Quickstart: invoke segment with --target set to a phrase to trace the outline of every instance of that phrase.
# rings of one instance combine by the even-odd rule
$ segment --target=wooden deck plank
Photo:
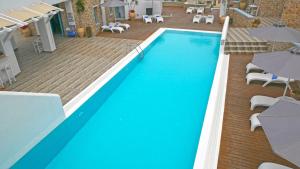
[[[282,95],[284,87],[279,85],[274,85],[263,88],[260,83],[257,83],[246,85],[245,76],[246,76],[245,69],[246,64],[250,62],[252,58],[252,55],[231,55],[230,58],[229,73],[227,90],[225,108],[223,125],[220,154],[218,165],[218,169],[256,169],[261,163],[266,161],[273,162],[296,168],[296,166],[276,155],[272,152],[271,147],[261,127],[254,132],[250,132],[250,126],[249,117],[254,113],[263,111],[265,108],[258,108],[253,111],[250,110],[250,98],[254,95],[260,94],[273,97]]]
[[[77,38],[61,38],[56,51],[49,53],[44,52],[40,55],[36,55],[34,52],[30,42],[33,38],[20,38],[18,42],[19,49],[16,52],[22,72],[17,77],[17,81],[13,85],[7,86],[4,90],[30,92],[55,93],[60,95],[64,105],[66,103],[99,77],[106,71],[125,56],[130,51],[123,50],[127,43],[132,44],[140,42],[136,40],[116,39],[117,38],[96,37],[92,38],[85,38],[81,39]]]

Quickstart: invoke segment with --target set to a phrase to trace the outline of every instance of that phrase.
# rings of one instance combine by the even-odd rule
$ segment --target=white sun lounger
[[[202,18],[202,15],[195,15],[193,18],[193,23],[200,23]]]
[[[258,127],[262,126],[258,118],[257,118],[260,113],[255,113],[251,115],[249,119],[251,124],[250,130],[252,131],[250,132],[254,132],[254,130]]]
[[[250,73],[248,72],[255,70],[260,71],[264,71],[259,67],[257,66],[250,62],[250,64],[249,62],[246,66],[246,73]]]
[[[266,73],[267,74],[261,73],[248,73],[246,77],[247,83],[249,86],[250,82],[255,81],[262,81],[266,83],[263,84],[263,88],[264,87],[271,83],[280,83],[288,85],[288,78],[276,76],[272,75],[274,74]],[[293,82],[294,80],[295,79],[291,79],[290,82]]]
[[[213,24],[214,20],[214,15],[210,15],[206,16],[206,24],[211,23],[209,24]]]
[[[115,22],[115,24],[114,22],[115,26],[125,28],[123,29],[128,30],[130,27],[130,25],[126,23]]]
[[[154,17],[157,23],[163,23],[164,21],[163,17],[160,15],[154,15]]]
[[[263,163],[259,165],[258,169],[292,169],[292,168],[278,164],[270,162],[263,162]]]
[[[204,14],[204,9],[206,8],[202,7],[198,7],[200,8],[197,8],[197,14]]]
[[[151,17],[147,15],[143,15],[142,17],[144,22],[147,23],[152,23],[152,21]]]
[[[193,13],[194,9],[194,7],[189,7],[186,9],[186,13],[189,14]]]
[[[103,25],[102,27],[101,25],[102,31],[103,32],[105,30],[112,31],[110,32],[114,33],[114,31],[119,31],[117,32],[121,33],[125,30],[121,27],[111,26]]]
[[[253,110],[257,107],[260,106],[267,107],[271,106],[281,99],[282,98],[284,97],[285,99],[294,100],[295,100],[294,98],[285,96],[275,97],[277,98],[267,96],[257,95],[255,96],[253,96],[250,100],[250,109]]]

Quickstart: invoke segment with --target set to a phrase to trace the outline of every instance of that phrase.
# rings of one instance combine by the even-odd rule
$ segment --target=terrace
[[[181,7],[164,7],[162,16],[163,15],[170,16],[168,17],[164,17],[165,21],[166,22],[157,24],[158,23],[146,24],[140,20],[130,21],[126,21],[126,23],[130,24],[131,28],[126,32],[121,34],[117,33],[112,34],[111,32],[103,32],[99,31],[97,35],[103,37],[108,37],[129,39],[133,39],[144,40],[159,28],[163,27],[164,28],[168,27],[169,28],[193,29],[197,30],[222,31],[222,26],[219,22],[219,21],[218,17],[215,17],[215,22],[212,24],[207,24],[203,23],[199,24],[192,23],[193,18],[195,14],[186,14],[185,10]],[[211,14],[211,12],[207,10],[206,11],[205,15]],[[218,14],[219,13],[214,14],[217,16]]]
[[[17,77],[17,82],[2,90],[13,91],[51,93],[55,93],[60,95],[64,105],[119,61],[138,43],[144,40],[159,28],[163,27],[217,31],[221,31],[222,26],[216,19],[214,24],[210,25],[204,24],[195,24],[191,23],[193,15],[187,15],[183,9],[179,7],[164,7],[164,13],[173,17],[166,18],[164,23],[160,24],[146,24],[139,20],[133,21],[127,21],[131,26],[130,30],[122,34],[106,32],[98,32],[97,37],[80,39],[78,38],[66,38],[56,37],[57,49],[54,53],[43,53],[40,55],[36,55],[31,45],[32,38],[27,38],[22,40],[18,40],[18,49],[16,53],[22,72]],[[256,109],[254,112],[250,111],[249,101],[252,95],[259,94],[277,97],[282,95],[284,87],[279,85],[274,85],[264,88],[259,84],[246,85],[245,76],[245,65],[251,61],[253,54],[235,54],[230,56],[229,74],[227,88],[221,145],[218,168],[223,169],[236,168],[242,169],[255,168],[261,163],[265,161],[269,161],[282,164],[290,167],[297,168],[296,166],[274,154],[268,141],[262,129],[257,129],[254,133],[250,132],[249,119],[250,115],[255,112],[260,112],[264,109]]]

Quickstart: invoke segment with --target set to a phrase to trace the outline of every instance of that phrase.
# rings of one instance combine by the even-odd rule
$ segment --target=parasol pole
[[[285,88],[283,96],[286,96],[287,90],[289,86],[290,78],[289,76],[288,81]]]

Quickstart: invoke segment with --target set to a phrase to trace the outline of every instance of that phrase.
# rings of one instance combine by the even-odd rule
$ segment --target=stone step
[[[267,46],[225,46],[225,50],[264,50],[266,51],[270,48]]]
[[[271,45],[267,42],[248,42],[250,41],[246,42],[240,42],[230,41],[226,41],[226,43],[224,44],[229,45]]]
[[[259,49],[253,50],[255,49],[247,50],[232,49],[228,49],[230,50],[225,50],[225,53],[228,54],[247,54],[260,53],[265,52],[268,50]]]

